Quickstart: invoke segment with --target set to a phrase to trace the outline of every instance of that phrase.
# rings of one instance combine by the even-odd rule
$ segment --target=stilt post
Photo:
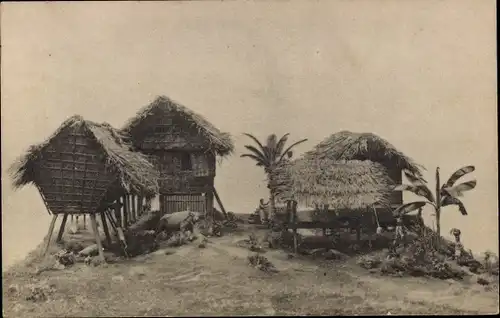
[[[217,202],[220,207],[223,214],[226,219],[227,219],[227,213],[218,194],[214,186],[213,189],[213,194]]]
[[[96,241],[97,246],[100,260],[103,262],[105,262],[104,252],[103,251],[102,242],[101,242],[97,226],[96,216],[95,213],[91,213],[90,216],[91,223],[93,234],[94,232],[94,237]]]
[[[105,213],[106,212],[101,212],[100,214],[101,218],[101,222],[103,227],[104,234],[105,232],[106,241],[108,245],[108,247],[111,246],[112,242],[108,227],[106,218]]]
[[[51,221],[49,228],[48,234],[47,237],[47,241],[45,249],[43,255],[44,257],[47,253],[49,248],[52,235],[52,234],[54,230],[55,224],[58,214],[54,214]]]
[[[297,226],[297,203],[296,201],[292,201],[292,217],[294,226],[293,227],[293,235],[294,249],[294,253],[297,254],[298,253],[298,249]]]
[[[136,222],[138,218],[136,206],[136,197],[135,195],[131,195],[131,204],[133,220],[134,224]]]
[[[56,241],[56,242],[60,242],[64,233],[65,226],[67,221],[68,215],[69,214],[65,213],[62,220],[59,230],[58,235]],[[71,219],[73,219],[73,213],[71,216]]]

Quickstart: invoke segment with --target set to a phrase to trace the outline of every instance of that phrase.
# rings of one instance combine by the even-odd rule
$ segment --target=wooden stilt
[[[52,234],[54,230],[56,220],[58,215],[56,214],[54,214],[50,224],[48,233],[47,238],[46,248],[45,249],[43,255],[44,257],[47,253],[49,248],[52,235]]]
[[[123,228],[125,229],[128,227],[129,223],[129,211],[128,200],[127,195],[124,195],[123,198]]]
[[[105,212],[105,216],[107,216],[109,222],[115,233],[116,235],[117,233],[117,224],[112,215],[110,211],[106,211],[108,212]]]
[[[293,229],[293,233],[294,249],[294,253],[297,254],[298,252],[297,225],[297,203],[298,202],[294,201],[292,203],[292,207],[293,225],[294,223]]]
[[[105,213],[106,212],[102,212],[100,213],[101,219],[101,221],[104,233],[105,233],[106,241],[109,247],[110,245],[111,247],[112,242],[108,227],[106,218]]]
[[[159,196],[159,205],[160,213],[161,215],[165,215],[168,211],[166,211],[165,204],[165,195],[161,194]]]
[[[92,228],[96,242],[98,250],[100,260],[105,263],[105,259],[102,246],[102,242],[101,242],[97,226],[97,223],[95,213],[91,213],[93,214],[90,214],[90,219]]]
[[[119,206],[117,206],[113,209],[115,210],[110,211],[109,214],[110,216],[114,216],[114,221],[116,218],[116,223],[115,221],[116,227],[122,227],[122,223],[121,212],[122,208]],[[120,203],[119,199],[118,201],[117,199],[117,203]]]
[[[60,242],[62,239],[62,238],[64,231],[68,216],[68,215],[69,214],[65,213],[62,220],[59,231],[56,241],[56,242]],[[71,216],[71,219],[73,219],[73,213]]]
[[[207,192],[209,193],[205,193],[206,206],[206,210],[205,212],[206,216],[213,219],[214,217],[214,207],[213,203],[214,197],[213,193]]]
[[[214,186],[213,191],[213,193],[217,202],[221,209],[222,213],[223,213],[225,218],[227,218],[227,213],[217,192]]]
[[[142,196],[138,196],[137,199],[137,212],[139,217],[141,217],[143,213],[143,198]]]
[[[133,195],[131,197],[131,207],[133,219],[134,224],[136,222],[138,218],[136,206],[136,197],[137,196]]]

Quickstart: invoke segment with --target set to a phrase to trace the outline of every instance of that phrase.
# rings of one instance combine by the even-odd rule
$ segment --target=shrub
[[[250,264],[251,265],[265,272],[270,273],[274,273],[278,272],[278,271],[274,265],[264,256],[263,256],[258,253],[255,254],[247,257]]]
[[[65,266],[70,266],[76,263],[76,258],[74,253],[70,251],[62,250],[55,254],[55,258],[59,264],[61,264]]]
[[[382,259],[377,255],[364,255],[360,257],[359,257],[357,261],[357,264],[363,268],[367,269],[371,269],[378,268],[382,263]]]
[[[249,249],[252,251],[257,252],[262,252],[263,250],[263,249],[259,241],[259,240],[255,234],[256,233],[251,233],[247,241],[249,245]]]
[[[31,284],[27,286],[28,291],[28,295],[24,298],[29,301],[36,302],[47,301],[50,295],[54,293],[55,291],[55,285],[53,284],[48,284],[47,282],[44,282],[36,284]]]

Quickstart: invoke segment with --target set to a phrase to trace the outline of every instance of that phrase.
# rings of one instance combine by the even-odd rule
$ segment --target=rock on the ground
[[[93,245],[88,246],[79,252],[78,254],[82,256],[94,256],[98,254],[98,249],[97,244],[93,244]]]

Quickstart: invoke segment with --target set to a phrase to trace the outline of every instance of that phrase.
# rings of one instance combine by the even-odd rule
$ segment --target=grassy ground
[[[203,250],[195,242],[176,248],[161,249],[154,253],[126,261],[96,267],[80,264],[61,270],[35,273],[40,264],[33,253],[24,263],[13,267],[3,276],[3,312],[5,317],[22,317],[45,316],[57,317],[80,316],[147,316],[250,315],[304,315],[395,314],[489,314],[498,312],[498,289],[485,287],[471,282],[458,282],[419,278],[397,278],[374,275],[356,265],[354,258],[343,261],[315,261],[301,256],[289,260],[287,252],[271,249],[264,254],[280,272],[273,274],[268,274],[248,265],[247,256],[253,253],[238,244],[247,237],[250,231],[241,231],[218,238],[211,238],[211,242]],[[42,284],[52,287],[47,300],[35,302],[24,299],[29,292],[28,284]],[[257,235],[263,235],[263,230],[257,230]]]

